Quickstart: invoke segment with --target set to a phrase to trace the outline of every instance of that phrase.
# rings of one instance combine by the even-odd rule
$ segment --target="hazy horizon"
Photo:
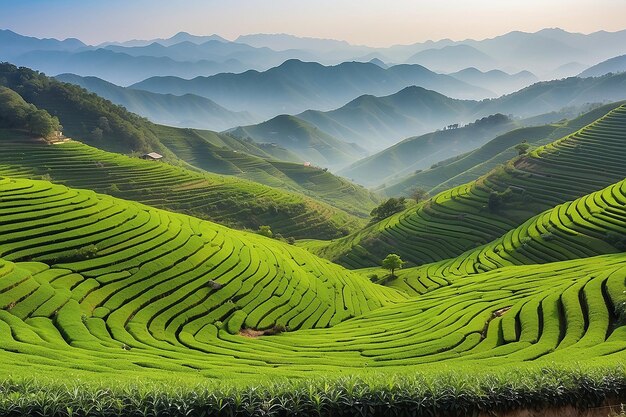
[[[433,1],[396,0],[393,8],[375,1],[341,0],[300,1],[278,0],[270,4],[262,0],[235,0],[225,4],[215,1],[188,0],[173,2],[138,0],[131,3],[114,0],[107,2],[25,0],[18,3],[3,4],[0,27],[25,35],[38,37],[77,38],[86,43],[95,45],[105,42],[121,42],[136,39],[168,38],[181,31],[199,35],[217,34],[232,41],[241,35],[262,33],[269,34],[287,34],[303,37],[343,40],[355,45],[382,47],[449,38],[455,40],[490,38],[513,31],[534,32],[546,28],[560,28],[569,32],[590,33],[603,30],[613,32],[625,29],[626,3],[615,0],[599,0],[592,3],[584,0],[556,0],[548,3],[537,0],[501,2],[481,0],[469,4],[461,0]]]

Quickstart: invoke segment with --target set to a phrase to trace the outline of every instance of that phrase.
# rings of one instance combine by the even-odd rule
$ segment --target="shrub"
[[[523,155],[527,153],[527,152],[530,147],[530,146],[525,140],[514,147],[517,151],[518,153],[518,155]]]
[[[261,225],[263,226],[259,226],[259,228],[257,232],[259,235],[271,238],[273,237],[273,233],[271,230],[270,226],[266,225]]]
[[[371,211],[370,215],[372,216],[374,221],[379,221],[384,219],[394,214],[404,210],[406,207],[406,200],[404,196],[399,198],[391,198],[385,201]]]

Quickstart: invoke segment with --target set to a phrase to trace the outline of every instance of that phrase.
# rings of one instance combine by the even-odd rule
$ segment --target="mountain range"
[[[271,117],[281,113],[294,114],[310,109],[328,110],[338,107],[363,94],[384,95],[393,93],[407,86],[417,85],[459,98],[480,98],[492,95],[489,91],[468,84],[450,76],[435,73],[419,65],[399,65],[385,69],[371,63],[346,62],[335,66],[325,66],[315,62],[304,62],[297,60],[289,60],[279,66],[263,72],[250,70],[239,74],[221,74],[187,80],[176,77],[152,77],[130,87],[158,93],[169,93],[178,95],[191,93],[206,97],[230,109],[238,111],[248,111],[262,116]]]
[[[259,121],[247,112],[233,112],[206,98],[191,94],[180,96],[168,94],[160,94],[118,86],[96,77],[82,77],[72,74],[60,74],[54,78],[61,81],[71,83],[84,88],[116,104],[124,106],[127,110],[147,118],[156,123],[174,126],[214,130],[221,131],[236,126]]]
[[[625,53],[626,31],[612,32],[601,31],[589,34],[570,33],[560,29],[544,29],[533,33],[515,31],[489,39],[454,41],[446,39],[380,48],[351,45],[343,41],[298,37],[282,34],[267,34],[245,35],[231,41],[217,35],[199,36],[181,32],[169,38],[107,43],[99,45],[88,45],[76,39],[41,39],[20,35],[8,30],[0,30],[0,58],[21,65],[31,65],[36,69],[55,75],[62,73],[73,73],[84,76],[96,76],[118,84],[126,85],[151,76],[166,75],[186,77],[205,76],[227,71],[241,72],[250,69],[264,71],[289,59],[316,61],[326,65],[336,65],[345,61],[368,61],[375,58],[386,64],[415,63],[445,72],[457,72],[470,66],[485,71],[496,69],[511,73],[528,70],[543,80],[575,75],[597,63]],[[137,64],[125,63],[124,80],[117,79],[112,66],[128,60]],[[158,62],[148,58],[168,58],[172,61],[162,61],[150,75],[141,70],[141,62],[145,62],[144,67],[155,66]],[[103,51],[96,54],[82,54],[87,51],[101,50],[121,53],[126,56],[106,55]],[[66,54],[52,54],[48,52],[66,52]],[[97,68],[104,63],[109,68]]]
[[[496,98],[479,101],[453,99],[431,90],[418,87],[408,87],[392,95],[380,97],[369,95],[362,96],[335,110],[324,112],[310,110],[295,116],[315,126],[320,130],[344,142],[354,143],[372,153],[381,151],[408,137],[417,136],[453,125],[463,125],[484,117],[498,113],[526,119],[528,124],[541,124],[560,120],[562,109],[584,107],[590,103],[604,103],[626,99],[626,73],[593,78],[573,78],[537,83],[513,93]],[[245,128],[252,139],[265,142],[268,138],[255,136],[255,129],[249,126]],[[274,125],[273,137],[281,136],[280,125]],[[293,137],[293,132],[284,135]]]

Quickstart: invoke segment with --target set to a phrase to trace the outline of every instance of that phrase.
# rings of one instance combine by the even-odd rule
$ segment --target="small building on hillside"
[[[148,160],[152,160],[157,161],[155,160],[160,160],[164,157],[163,156],[155,152],[152,152],[142,155],[142,159]]]
[[[306,162],[305,161],[303,165],[306,167],[310,167],[311,166],[311,162],[307,162],[309,161]]]

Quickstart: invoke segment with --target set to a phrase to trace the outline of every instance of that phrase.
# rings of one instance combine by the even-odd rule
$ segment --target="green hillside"
[[[357,145],[344,142],[331,136],[309,123],[296,117],[287,115],[281,115],[260,124],[240,127],[229,131],[232,136],[243,139],[249,138],[259,143],[274,144],[287,149],[297,155],[299,159],[307,161],[317,165],[334,167],[343,166],[366,155],[366,151]]]
[[[7,76],[0,83],[8,84],[61,119],[64,134],[98,148],[115,152],[136,154],[151,151],[157,151],[163,154],[167,162],[192,168],[185,164],[216,174],[232,175],[291,192],[297,192],[349,211],[361,217],[367,217],[370,210],[376,205],[376,198],[363,188],[352,184],[348,181],[321,170],[302,166],[302,160],[295,154],[279,146],[257,144],[250,140],[241,140],[213,131],[171,127],[154,124],[76,86],[60,82],[25,68],[18,69],[8,64],[0,64],[0,72]],[[297,167],[280,161],[299,162]],[[24,101],[16,92],[17,101]],[[293,172],[299,170],[301,175],[294,176]],[[25,101],[23,106],[34,106]],[[246,203],[240,200],[237,204]],[[283,168],[290,172],[282,172]],[[202,218],[207,216],[199,213]]]
[[[308,110],[296,116],[313,124],[323,131],[345,141],[356,143],[368,150],[376,152],[394,144],[400,140],[418,134],[436,130],[453,123],[459,123],[470,118],[472,108],[476,105],[475,101],[453,99],[431,90],[416,86],[410,86],[388,96],[379,97],[364,95],[335,110],[325,112],[312,110]]]
[[[188,142],[201,140],[216,146],[248,153],[259,156],[277,159],[299,160],[283,149],[260,147],[249,141],[243,142],[229,136],[210,131],[175,128],[157,125],[76,85],[64,83],[27,68],[18,68],[8,63],[0,63],[0,85],[14,90],[27,102],[59,118],[66,136],[77,138],[84,142],[101,149],[125,154],[157,151],[173,162],[178,158],[186,160],[194,153],[186,146]],[[192,163],[193,159],[186,162]]]
[[[448,260],[402,271],[401,276],[388,284],[410,293],[424,293],[434,289],[433,284],[453,281],[455,277],[464,277],[515,265],[531,265],[587,258],[607,254],[626,251],[626,179],[601,190],[555,207],[533,217],[523,224],[485,245]]]
[[[190,214],[234,227],[256,229],[261,225],[270,225],[273,231],[285,236],[304,237],[313,235],[329,237],[340,236],[358,228],[364,221],[341,210],[299,194],[292,193],[238,178],[193,171],[163,163],[138,159],[103,151],[74,141],[53,145],[35,141],[28,135],[11,130],[0,130],[0,141],[3,150],[0,154],[0,174],[28,178],[46,178],[75,187],[85,188],[175,211]],[[331,200],[335,198],[346,206],[351,192],[358,193],[364,190],[349,189],[349,185],[343,184],[347,192],[331,191],[331,187],[336,185],[331,182],[329,187],[319,186],[317,192]]]
[[[501,114],[497,114],[476,121],[466,126],[451,128],[426,134],[421,136],[408,138],[378,153],[358,161],[338,172],[342,175],[352,179],[357,182],[370,186],[383,184],[396,178],[420,170],[426,169],[445,158],[451,158],[470,151],[479,147],[502,133],[513,129],[518,126],[514,121]]]
[[[432,168],[412,174],[392,185],[386,187],[380,191],[388,196],[409,195],[413,189],[420,188],[426,190],[432,195],[477,179],[497,166],[504,163],[518,155],[515,146],[525,141],[532,146],[544,145],[565,135],[570,134],[601,117],[608,112],[624,102],[603,105],[571,120],[551,124],[517,129],[499,136],[477,149],[467,154],[437,164]]]
[[[280,324],[292,330],[330,326],[403,298],[400,293],[371,283],[366,279],[320,259],[301,249],[250,233],[239,232],[211,223],[86,191],[77,190],[43,181],[1,179],[0,184],[0,206],[2,230],[0,249],[2,285],[0,326],[17,323],[8,319],[24,321],[24,326],[36,325],[37,331],[28,331],[41,345],[29,347],[33,355],[47,350],[50,355],[30,363],[44,365],[69,346],[57,345],[62,339],[75,348],[86,369],[104,370],[102,364],[88,364],[84,350],[102,350],[101,357],[116,360],[122,343],[133,349],[126,360],[121,360],[114,368],[119,370],[145,366],[159,366],[157,358],[164,354],[175,362],[182,360],[199,368],[218,362],[196,357],[194,337],[211,337],[222,331],[236,335],[242,328],[271,329]],[[177,365],[179,372],[188,367]]]
[[[369,227],[360,232],[332,242],[306,242],[306,246],[315,253],[352,267],[376,266],[388,253],[397,253],[410,264],[419,265],[457,256],[468,250],[491,241],[535,215],[556,205],[598,190],[624,178],[626,174],[626,165],[621,162],[626,154],[626,136],[624,130],[626,123],[626,106],[622,105],[604,116],[573,134],[546,145],[493,170],[476,181],[442,192],[424,203]]]
[[[80,378],[83,393],[99,381],[115,380],[118,388],[139,379],[146,385],[158,380],[171,384],[159,401],[177,405],[181,399],[169,391],[213,380],[238,381],[240,387],[275,377],[324,377],[324,407],[352,407],[331,393],[342,389],[328,373],[378,379],[376,392],[386,384],[397,390],[418,373],[421,385],[440,374],[440,383],[412,395],[431,411],[455,408],[465,413],[483,406],[512,408],[545,401],[568,403],[571,394],[582,404],[595,404],[616,387],[585,373],[586,383],[592,392],[570,392],[569,369],[611,369],[624,361],[626,338],[624,320],[626,254],[616,253],[588,258],[566,255],[566,261],[532,265],[535,261],[504,262],[483,273],[478,268],[454,271],[437,267],[447,284],[409,298],[290,245],[142,205],[46,182],[5,178],[0,181],[0,328],[0,370],[18,377],[37,371],[39,379],[28,387],[13,383],[14,397],[25,399],[13,405],[13,410],[41,410],[27,395],[45,380],[58,384],[60,371],[68,378]],[[558,227],[553,246],[557,248],[563,231],[567,248],[573,241],[588,251],[580,256],[616,251],[614,246],[587,237],[610,230],[626,231],[626,180],[556,210]],[[201,391],[185,405],[186,414],[198,415],[209,410],[231,410],[228,402],[240,395],[238,390],[217,391],[215,399],[200,405],[204,387],[195,385]],[[250,390],[244,402],[254,411],[267,406],[292,407],[299,397],[263,399],[279,386]],[[56,398],[43,393],[35,396],[48,405],[87,407],[87,401],[68,395],[72,384],[56,389]],[[531,384],[547,372],[558,372],[559,379],[542,382],[539,394],[531,387],[519,389],[495,381],[511,377],[511,366],[518,368],[517,381]],[[314,410],[315,381],[304,387],[300,410]],[[384,392],[368,400],[375,411],[387,402]],[[121,404],[125,413],[136,412],[143,402]],[[111,388],[127,402],[136,393]],[[163,403],[158,414],[181,415]],[[339,381],[360,390],[365,389],[358,380]],[[359,401],[369,391],[349,394]],[[585,236],[573,237],[572,224]],[[457,396],[442,397],[452,388]],[[457,394],[470,397],[459,404]],[[106,415],[103,408],[89,414]],[[522,229],[533,231],[530,221]],[[467,392],[490,394],[475,397]],[[568,213],[578,216],[570,223]],[[431,394],[439,400],[431,405]],[[516,394],[515,404],[508,396]]]

